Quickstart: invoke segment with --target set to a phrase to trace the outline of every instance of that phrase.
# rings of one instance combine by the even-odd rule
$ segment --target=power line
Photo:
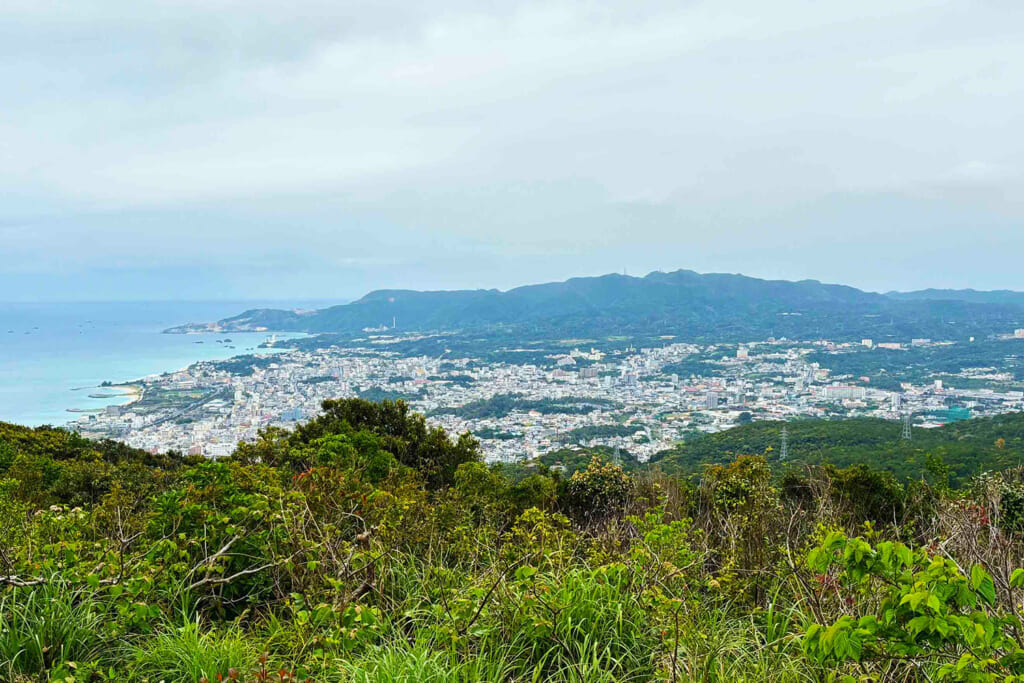
[[[912,440],[912,414],[908,411],[904,417],[901,438],[903,440],[908,441]]]

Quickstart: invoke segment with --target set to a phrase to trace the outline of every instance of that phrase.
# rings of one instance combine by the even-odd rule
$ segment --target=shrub
[[[1017,483],[1003,483],[1000,489],[999,514],[1000,526],[1004,532],[1020,535],[1024,533],[1024,485]]]
[[[804,651],[822,663],[860,662],[893,679],[909,680],[918,675],[930,678],[929,670],[940,680],[979,682],[1016,681],[1024,671],[1024,653],[1014,636],[1020,622],[995,610],[996,592],[992,577],[979,565],[974,565],[966,576],[953,560],[887,540],[874,545],[862,538],[848,538],[840,532],[832,532],[807,555],[807,566],[816,576],[816,587],[808,598],[818,606],[819,617],[825,616],[821,605],[827,601],[841,614],[835,621],[810,624],[803,638]],[[1016,570],[1011,583],[1018,588],[1024,585],[1024,570]]]
[[[565,495],[565,506],[573,520],[582,525],[586,525],[605,522],[614,517],[621,516],[630,490],[630,480],[620,466],[603,462],[595,455],[585,470],[575,472],[568,482]]]

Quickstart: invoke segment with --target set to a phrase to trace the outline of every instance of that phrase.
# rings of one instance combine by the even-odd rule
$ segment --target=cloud
[[[772,253],[789,276],[876,282],[887,277],[882,267],[825,268],[837,225],[851,231],[868,254],[881,226],[907,220],[902,235],[955,230],[935,207],[996,236],[1022,218],[1019,123],[1024,107],[1024,13],[1016,3],[955,0],[866,1],[853,5],[782,0],[769,6],[750,0],[671,2],[343,2],[195,1],[161,2],[16,0],[0,8],[0,181],[2,254],[32,272],[201,266],[218,289],[242,272],[270,272],[289,260],[295,266],[276,284],[299,296],[347,268],[347,297],[386,283],[493,286],[612,268],[627,254],[637,270],[682,266],[753,271]],[[780,246],[808,242],[797,262]],[[960,250],[930,258],[963,263]],[[58,285],[42,289],[39,296],[66,296]],[[490,265],[479,270],[466,264],[466,254]],[[142,295],[145,277],[132,277]]]

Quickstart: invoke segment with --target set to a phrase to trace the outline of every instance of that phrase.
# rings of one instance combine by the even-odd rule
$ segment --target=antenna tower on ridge
[[[783,461],[787,459],[789,454],[788,443],[788,431],[786,426],[784,425],[781,430],[781,434],[780,461]]]

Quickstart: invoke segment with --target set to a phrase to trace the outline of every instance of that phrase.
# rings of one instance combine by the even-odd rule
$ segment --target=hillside
[[[891,472],[899,478],[920,478],[928,472],[930,460],[940,459],[948,469],[952,484],[961,484],[984,471],[997,471],[1024,463],[1024,414],[1015,413],[951,423],[936,429],[914,428],[911,442],[901,440],[902,424],[872,417],[843,420],[808,420],[789,422],[757,422],[693,439],[655,456],[651,462],[667,472],[689,474],[699,473],[704,465],[725,463],[741,455],[764,455],[775,465],[833,464],[842,467],[860,464]],[[786,464],[779,461],[781,430],[786,425],[790,456]]]
[[[578,335],[671,334],[686,339],[746,340],[770,337],[852,339],[867,336],[881,340],[925,336],[942,338],[980,336],[1024,326],[1024,307],[1014,303],[924,299],[903,300],[850,287],[807,280],[796,282],[766,280],[733,274],[701,274],[685,270],[634,277],[615,274],[520,287],[503,292],[496,290],[431,291],[377,290],[352,303],[315,311],[251,310],[219,322],[184,325],[167,332],[240,331],[265,330],[316,333],[357,333],[366,328],[394,325],[398,331],[497,329],[531,338]]]
[[[774,467],[762,457],[731,458],[730,453],[768,448],[779,425],[762,424],[692,442],[690,447],[729,464],[705,468],[695,480],[637,467],[631,472],[576,450],[554,454],[568,472],[543,461],[522,467],[484,465],[476,440],[431,427],[404,403],[326,400],[322,415],[293,430],[271,429],[220,460],[155,456],[83,439],[60,429],[0,426],[0,681],[56,681],[333,683],[383,681],[608,683],[674,681],[946,681],[996,683],[1022,680],[1024,653],[1017,640],[1024,543],[1024,488],[1019,467],[947,489],[936,466],[929,486],[861,466]],[[794,454],[810,449],[886,450],[893,425],[853,423],[792,423]],[[1024,419],[1011,417],[967,422],[915,438],[913,449],[965,444],[957,458],[1003,434],[1007,454],[1021,450]]]

